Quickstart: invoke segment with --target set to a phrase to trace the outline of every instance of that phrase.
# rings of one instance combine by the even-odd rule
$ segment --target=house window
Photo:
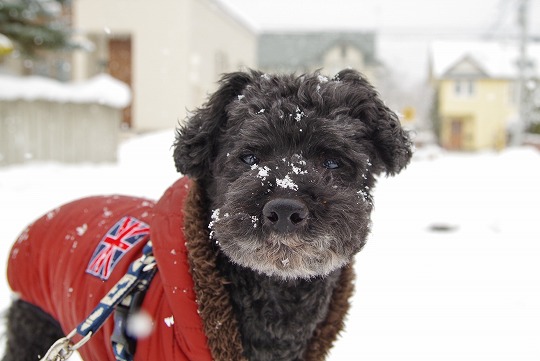
[[[474,95],[475,89],[475,84],[473,80],[459,79],[455,81],[454,86],[454,92],[457,96],[464,97],[469,97],[473,95]]]

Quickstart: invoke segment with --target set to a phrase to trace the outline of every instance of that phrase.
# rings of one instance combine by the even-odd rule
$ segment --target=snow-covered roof
[[[129,86],[122,82],[106,74],[101,74],[97,76],[81,82],[71,83],[64,83],[48,78],[35,76],[23,77],[0,75],[0,100],[44,100],[55,101],[65,103],[96,103],[118,108],[125,108],[131,101],[131,92]]]
[[[264,68],[277,69],[298,69],[304,66],[321,66],[323,54],[334,46],[343,45],[352,45],[360,50],[365,58],[366,63],[371,64],[376,62],[375,48],[376,36],[373,32],[354,32],[332,31],[325,32],[321,31],[305,32],[297,32],[278,31],[274,32],[265,32],[260,34],[258,38],[258,65]]]
[[[514,79],[518,77],[518,68],[519,50],[517,41],[513,42],[479,41],[437,41],[432,43],[430,51],[432,70],[432,75],[437,78],[443,77],[446,72],[463,60],[472,60],[479,66],[486,75],[492,78],[507,78]],[[540,44],[529,44],[528,49],[528,58],[533,66],[532,73],[536,75],[540,75]]]

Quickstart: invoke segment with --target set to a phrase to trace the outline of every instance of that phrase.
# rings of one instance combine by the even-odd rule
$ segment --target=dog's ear
[[[356,71],[351,69],[346,69],[338,73],[332,80],[342,82],[351,86],[349,99],[352,114],[351,115],[360,120],[369,127],[371,135],[370,135],[376,155],[383,166],[383,171],[390,175],[398,174],[409,162],[412,156],[412,142],[407,131],[402,128],[398,116],[386,106],[375,89],[363,75]]]
[[[227,121],[226,107],[233,99],[237,97],[252,79],[256,72],[238,72],[226,74],[220,79],[218,90],[212,94],[203,106],[195,111],[185,124],[177,128],[175,147],[173,155],[177,171],[194,179],[200,179],[209,176],[211,165],[216,155],[218,135],[225,129]]]

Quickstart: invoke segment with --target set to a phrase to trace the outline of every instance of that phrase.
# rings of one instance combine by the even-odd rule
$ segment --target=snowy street
[[[333,361],[354,360],[406,360],[513,361],[540,360],[540,201],[540,152],[530,148],[510,148],[501,152],[465,153],[447,153],[436,148],[420,149],[406,171],[394,178],[381,178],[374,195],[373,231],[365,248],[356,258],[356,291],[345,331],[335,346],[329,359]],[[1,269],[5,269],[5,262],[12,243],[27,224],[56,206],[81,196],[116,193],[156,198],[178,177],[172,159],[172,145],[174,134],[172,130],[134,138],[123,143],[120,149],[118,164],[90,165],[69,165],[54,163],[33,164],[0,168]],[[9,306],[10,292],[3,276],[0,282],[0,310]]]

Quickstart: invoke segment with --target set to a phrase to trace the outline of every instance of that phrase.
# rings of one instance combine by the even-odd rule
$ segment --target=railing
[[[0,165],[23,163],[31,160],[69,162],[114,162],[117,157],[117,148],[119,140],[119,129],[122,115],[120,110],[129,103],[130,93],[125,85],[107,76],[103,75],[83,84],[67,85],[48,80],[0,77]]]

